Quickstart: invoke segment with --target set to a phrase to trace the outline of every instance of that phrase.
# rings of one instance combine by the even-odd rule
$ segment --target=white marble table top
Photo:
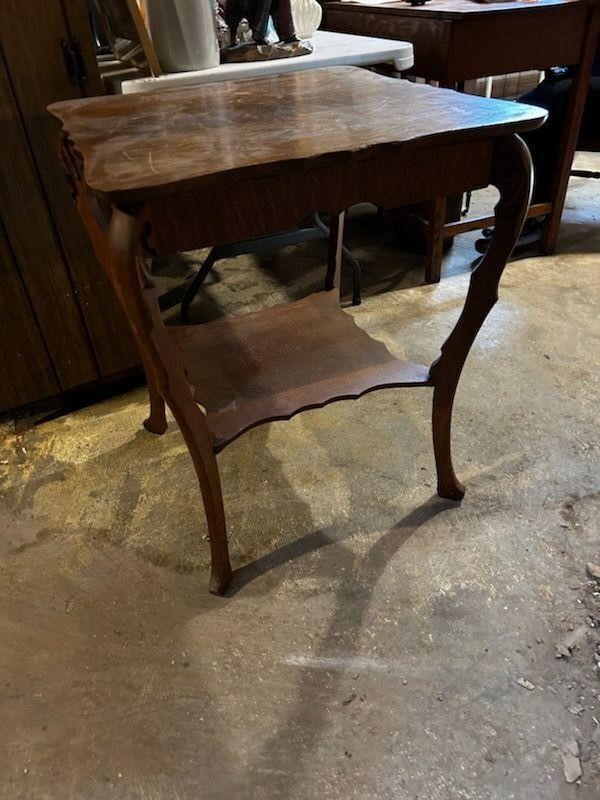
[[[228,80],[237,80],[331,66],[343,65],[362,66],[380,63],[393,63],[396,71],[408,70],[414,64],[413,47],[412,43],[377,38],[324,31],[317,31],[312,40],[313,52],[308,55],[284,59],[234,64],[230,63],[202,70],[166,74],[156,77],[146,77],[123,81],[121,87],[123,94],[156,91],[156,90]]]

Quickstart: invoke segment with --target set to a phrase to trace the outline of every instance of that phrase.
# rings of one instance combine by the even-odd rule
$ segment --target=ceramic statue
[[[301,42],[296,34],[292,13],[291,0],[220,0],[224,18],[230,32],[230,46],[221,50],[221,60],[227,62],[238,62],[264,60],[300,56],[312,52],[312,46],[306,42]],[[252,34],[252,41],[238,43],[238,30],[243,18],[248,21]],[[270,42],[268,36],[269,18],[272,18],[278,42]]]

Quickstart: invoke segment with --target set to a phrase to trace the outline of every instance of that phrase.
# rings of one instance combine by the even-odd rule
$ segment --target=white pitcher
[[[220,62],[216,28],[215,12],[212,0],[146,0],[145,5],[150,34],[162,69],[166,72],[175,72],[197,70],[217,66]]]

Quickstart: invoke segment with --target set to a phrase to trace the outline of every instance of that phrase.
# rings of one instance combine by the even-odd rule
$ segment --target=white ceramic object
[[[205,69],[219,65],[219,48],[217,38],[215,13],[212,0],[146,0],[146,10],[150,34],[162,69],[166,72],[181,72]]]
[[[314,35],[322,21],[322,9],[320,4],[315,0],[291,0],[292,15],[294,23],[295,33],[299,39],[311,39]]]

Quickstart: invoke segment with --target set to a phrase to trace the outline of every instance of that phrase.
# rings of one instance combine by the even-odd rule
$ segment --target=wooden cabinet
[[[53,101],[103,93],[94,53],[85,0],[3,0],[0,23],[0,412],[121,374],[137,366],[138,355],[120,305],[96,261],[72,201],[58,155],[58,125],[45,109]]]

